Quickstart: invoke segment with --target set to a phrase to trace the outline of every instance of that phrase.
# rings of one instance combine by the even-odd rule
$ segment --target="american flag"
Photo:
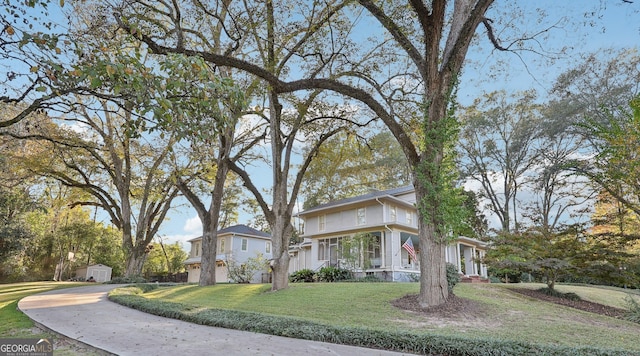
[[[411,238],[407,238],[406,242],[401,246],[407,251],[414,261],[417,261],[416,253]]]

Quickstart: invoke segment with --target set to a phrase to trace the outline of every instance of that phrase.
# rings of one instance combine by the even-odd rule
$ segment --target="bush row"
[[[289,276],[289,281],[294,283],[301,282],[334,282],[351,280],[353,279],[351,271],[345,269],[334,267],[329,266],[327,267],[322,267],[317,273],[309,269],[304,269],[297,271],[293,273]]]
[[[488,338],[484,339],[442,336],[393,331],[377,330],[364,328],[332,326],[294,318],[270,316],[249,312],[215,309],[202,309],[179,303],[149,300],[141,296],[142,290],[138,288],[138,292],[121,293],[117,290],[109,295],[109,299],[120,304],[153,314],[199,324],[281,336],[377,349],[428,355],[472,356],[479,355],[629,355],[628,351],[609,350],[592,348],[576,348],[545,345],[536,345],[523,342],[501,340]]]

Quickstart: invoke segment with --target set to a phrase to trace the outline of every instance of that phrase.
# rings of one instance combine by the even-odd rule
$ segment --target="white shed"
[[[87,280],[92,276],[96,282],[106,282],[111,280],[112,268],[108,266],[100,264],[93,265],[87,266],[76,269],[76,278],[83,280]]]

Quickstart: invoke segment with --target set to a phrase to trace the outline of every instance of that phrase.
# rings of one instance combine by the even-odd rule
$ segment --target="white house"
[[[227,261],[232,260],[241,265],[249,258],[256,257],[260,252],[266,260],[272,258],[271,243],[271,235],[249,227],[245,225],[237,225],[222,229],[217,232],[216,280],[219,282],[228,282],[228,274]],[[198,237],[188,241],[191,245],[190,254],[188,259],[184,263],[188,272],[188,283],[195,283],[199,282],[202,251],[202,237]],[[261,273],[257,273],[252,282],[258,283],[263,281],[262,275],[268,271],[264,271]]]
[[[303,269],[318,270],[325,266],[334,266],[353,269],[361,276],[372,275],[384,280],[393,281],[407,281],[416,280],[420,273],[419,265],[420,243],[418,237],[418,218],[414,187],[408,186],[384,191],[377,191],[364,195],[332,202],[306,210],[297,215],[304,220],[303,242],[290,248],[290,273]],[[486,281],[487,273],[486,267],[478,261],[485,255],[487,244],[476,239],[458,236],[446,249],[446,261],[454,264],[467,281]],[[355,243],[361,246],[356,255],[346,256],[342,245]],[[407,248],[402,247],[410,239],[418,259],[412,258]],[[365,236],[367,242],[354,242],[354,236]]]

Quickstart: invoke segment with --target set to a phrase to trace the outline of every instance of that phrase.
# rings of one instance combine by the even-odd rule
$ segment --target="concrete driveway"
[[[113,354],[122,355],[292,355],[403,355],[399,353],[312,341],[199,325],[144,313],[112,302],[107,299],[107,293],[119,285],[96,285],[50,291],[23,298],[18,305],[19,309],[35,322],[55,332]]]

